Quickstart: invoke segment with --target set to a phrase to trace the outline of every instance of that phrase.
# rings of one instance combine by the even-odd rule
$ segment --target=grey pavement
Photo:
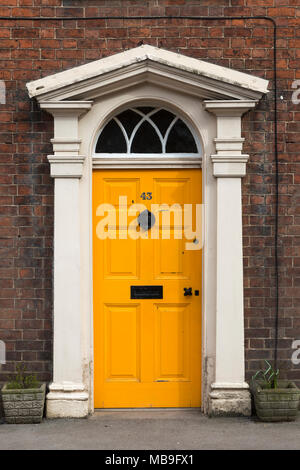
[[[285,423],[265,423],[259,422],[252,418],[209,418],[196,410],[143,410],[113,411],[98,411],[86,419],[71,419],[45,420],[40,424],[32,425],[26,424],[22,425],[0,424],[0,450],[26,449],[45,450],[76,450],[92,449],[115,450],[169,450],[240,449],[250,450],[263,449],[279,449],[300,450],[300,416],[295,422]]]

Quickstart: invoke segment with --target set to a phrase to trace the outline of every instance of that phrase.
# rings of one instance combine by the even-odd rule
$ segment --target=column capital
[[[78,128],[79,116],[91,109],[93,102],[91,101],[43,101],[39,103],[41,108],[51,114],[54,118],[54,143],[61,141],[79,141]]]
[[[211,112],[217,116],[234,116],[241,117],[245,113],[256,106],[258,101],[256,100],[204,100],[204,106],[207,111]]]
[[[228,155],[224,156],[216,154],[217,155],[211,155],[211,159],[213,164],[213,173],[216,178],[222,177],[225,178],[243,178],[246,174],[246,164],[250,156],[245,154],[235,155]]]
[[[244,140],[241,136],[241,118],[244,113],[256,106],[257,101],[253,100],[223,100],[219,101],[204,101],[205,108],[217,116],[217,136],[214,140],[216,148],[216,153],[210,156],[213,164],[213,173],[215,177],[236,177],[240,178],[246,175],[246,164],[250,155],[242,153],[243,144]]]
[[[50,155],[47,157],[50,164],[50,173],[52,177],[57,178],[81,178],[83,173],[83,167],[85,156],[79,155],[68,156],[54,155]]]
[[[93,102],[91,101],[42,101],[38,104],[40,104],[41,109],[43,109],[54,116],[58,116],[67,115],[77,116],[77,117],[91,109]]]
[[[40,102],[40,107],[54,116],[54,136],[51,140],[53,147],[54,155],[49,155],[48,160],[50,164],[50,168],[51,176],[55,178],[81,178],[83,173],[83,167],[85,156],[80,155],[80,150],[81,140],[78,134],[78,120],[80,115],[88,111],[92,106],[92,101],[51,101],[44,101]]]

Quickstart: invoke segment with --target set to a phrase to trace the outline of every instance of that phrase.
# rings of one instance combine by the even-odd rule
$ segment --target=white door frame
[[[244,113],[255,107],[257,101],[267,90],[268,81],[149,46],[141,47],[27,84],[30,95],[37,97],[41,107],[54,116],[53,155],[48,157],[55,182],[54,261],[54,375],[47,398],[47,417],[82,417],[93,411],[93,357],[92,234],[92,167],[101,168],[101,162],[93,157],[95,141],[100,128],[118,111],[137,104],[165,107],[184,118],[202,144],[203,200],[205,207],[205,228],[203,266],[203,339],[202,402],[204,411],[213,414],[250,414],[250,395],[244,377],[244,342],[241,179],[245,175],[248,156],[242,153],[241,118]],[[185,161],[168,161],[168,167],[185,167]],[[147,163],[151,167],[162,167],[162,163],[150,158]],[[136,166],[145,168],[145,162],[135,162]]]

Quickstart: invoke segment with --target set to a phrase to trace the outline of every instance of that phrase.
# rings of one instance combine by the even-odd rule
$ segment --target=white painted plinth
[[[251,416],[251,398],[249,390],[245,388],[222,388],[214,388],[214,385],[212,385],[210,395],[209,407],[208,414],[211,416],[243,416],[247,417]]]
[[[46,402],[46,415],[48,419],[61,418],[83,418],[88,416],[88,393],[84,390],[84,386],[81,384],[68,384],[54,384],[50,385],[50,391],[47,395]]]

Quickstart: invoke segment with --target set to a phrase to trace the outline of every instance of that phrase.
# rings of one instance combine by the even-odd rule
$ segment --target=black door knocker
[[[137,219],[138,225],[145,231],[150,230],[148,229],[152,228],[155,223],[155,216],[147,209],[140,213]]]

